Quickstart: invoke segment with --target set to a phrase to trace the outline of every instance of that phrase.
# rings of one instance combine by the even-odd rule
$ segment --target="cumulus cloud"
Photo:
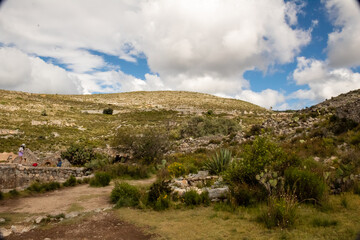
[[[356,0],[323,0],[329,13],[331,19],[336,27],[335,31],[329,34],[328,43],[328,52],[329,62],[330,66],[335,67],[353,67],[360,66],[360,49],[359,45],[360,41],[360,8]]]
[[[5,89],[34,92],[35,93],[62,93],[66,94],[75,93],[82,93],[81,87],[78,83],[77,77],[67,72],[63,69],[57,66],[44,62],[41,58],[29,56],[28,55],[15,48],[0,48],[0,88]]]
[[[301,89],[291,94],[290,98],[308,99],[317,101],[318,102],[349,91],[351,90],[360,88],[360,73],[353,72],[353,71],[347,68],[331,68],[327,62],[314,59],[308,59],[304,57],[297,57],[297,67],[292,76],[295,81],[297,85],[307,85],[309,89],[305,90]]]
[[[62,1],[34,0],[15,0],[6,2],[0,10],[0,42],[6,45],[11,45],[28,54],[53,58],[56,64],[63,64],[74,76],[78,77],[86,93],[93,91],[115,91],[168,89],[177,90],[188,90],[235,96],[245,92],[250,97],[249,82],[242,77],[245,71],[255,69],[266,71],[269,66],[292,62],[302,47],[309,44],[311,31],[297,28],[297,15],[301,7],[293,2],[258,0],[254,1],[242,0],[184,0],[180,1],[158,0],[141,1],[137,0],[110,0],[103,2],[94,0]],[[147,75],[142,79],[137,79],[111,67],[103,58],[88,50],[93,50],[118,57],[130,61],[136,61],[137,56],[146,55],[150,69],[157,75]],[[257,101],[265,106],[270,106],[265,101]],[[272,90],[266,90],[263,94],[269,94]],[[254,98],[259,97],[254,93]],[[271,104],[277,104],[277,100]]]
[[[289,106],[284,102],[285,100],[285,96],[281,93],[277,91],[271,89],[267,89],[260,92],[255,92],[248,90],[246,90],[242,91],[240,95],[236,96],[236,98],[246,101],[248,101],[258,105],[269,109],[270,108],[281,109],[285,109]]]

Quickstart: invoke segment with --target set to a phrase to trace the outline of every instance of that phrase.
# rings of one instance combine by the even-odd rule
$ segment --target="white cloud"
[[[318,102],[338,95],[342,93],[345,93],[351,90],[360,88],[360,73],[353,72],[352,70],[345,68],[331,68],[326,62],[318,60],[312,59],[307,59],[304,57],[297,58],[298,63],[297,67],[292,76],[295,81],[297,85],[306,85],[310,88],[307,90],[299,90],[291,94],[290,98],[308,99],[317,101]]]
[[[0,88],[39,93],[62,93],[66,94],[75,93],[82,93],[82,89],[78,83],[77,77],[68,73],[64,69],[45,62],[41,59],[37,57],[32,57],[14,48],[0,48]]]
[[[241,77],[245,71],[256,68],[266,71],[268,67],[277,63],[282,64],[292,62],[302,47],[310,42],[310,30],[297,29],[297,14],[302,8],[292,2],[260,0],[253,1],[243,0],[151,0],[147,1],[133,0],[109,0],[105,2],[93,0],[61,1],[35,0],[13,0],[6,2],[0,10],[0,42],[13,46],[28,54],[51,57],[58,63],[65,64],[80,80],[85,92],[100,91],[154,90],[158,89],[189,90],[234,96],[242,93],[244,89],[249,89],[249,83]],[[129,61],[134,61],[136,57],[142,54],[146,55],[151,71],[160,75],[146,75],[144,80],[129,76],[118,70],[109,71],[110,66],[100,57],[90,53],[88,49],[110,54]],[[267,102],[259,101],[264,106],[269,106]],[[105,72],[99,72],[103,67]],[[255,93],[254,98],[259,97]]]
[[[253,103],[266,108],[282,109],[282,110],[287,108],[289,106],[284,103],[285,99],[284,95],[281,93],[277,91],[271,89],[267,89],[260,92],[254,92],[249,90],[245,90],[240,93],[236,98]]]
[[[328,52],[329,62],[330,66],[335,67],[353,67],[360,66],[360,8],[356,0],[323,0],[329,12],[331,18],[337,29],[333,32],[329,34],[328,45]]]

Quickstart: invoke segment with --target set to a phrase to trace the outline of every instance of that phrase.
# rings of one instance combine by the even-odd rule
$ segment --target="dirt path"
[[[22,216],[15,221],[10,223],[19,229],[24,229],[24,227],[31,225],[36,218],[49,215],[55,215],[63,213],[78,213],[75,215],[80,215],[84,213],[93,212],[95,215],[104,214],[106,221],[102,225],[103,221],[99,221],[95,218],[89,220],[81,221],[80,223],[65,227],[61,225],[56,225],[51,227],[48,232],[36,228],[29,232],[9,235],[17,238],[8,238],[11,239],[43,239],[47,237],[40,238],[34,237],[37,234],[44,236],[48,234],[52,235],[51,239],[95,239],[95,235],[99,236],[103,239],[149,239],[149,236],[142,234],[141,237],[136,237],[141,231],[129,224],[121,222],[112,216],[107,216],[103,210],[112,208],[112,204],[109,200],[110,194],[114,186],[114,182],[110,186],[99,188],[90,187],[88,184],[65,188],[51,192],[37,195],[30,197],[26,197],[15,199],[11,199],[0,202],[0,216],[16,214]],[[149,185],[155,181],[155,177],[143,180],[127,180],[128,183],[134,185]],[[114,238],[109,232],[130,231],[129,238],[124,237]],[[64,233],[68,227],[74,231],[74,237],[70,237]],[[93,234],[93,231],[99,232],[100,235]],[[10,226],[8,226],[7,232],[11,231]],[[84,226],[78,229],[77,225]],[[105,224],[109,219],[109,225]],[[110,229],[116,225],[115,229]],[[34,235],[26,235],[32,233]]]
[[[92,239],[102,239],[111,240],[115,239],[128,240],[149,240],[153,235],[146,234],[138,228],[131,224],[121,221],[111,213],[104,213],[100,213],[71,224],[61,224],[54,227],[43,229],[34,229],[22,234],[13,234],[6,238],[8,240],[42,240],[46,239],[57,240],[64,240],[71,239],[75,240]]]
[[[10,212],[15,213],[37,214],[41,214],[45,215],[50,214],[57,214],[75,211],[80,212],[85,212],[92,211],[99,208],[106,208],[113,205],[109,202],[109,197],[114,185],[113,182],[110,186],[99,188],[94,188],[87,185],[83,185],[61,189],[50,193],[40,194],[35,196],[16,199],[11,199],[0,203],[0,213]],[[138,180],[127,180],[127,182],[133,185],[148,185],[154,182],[156,178],[148,178],[150,179]]]

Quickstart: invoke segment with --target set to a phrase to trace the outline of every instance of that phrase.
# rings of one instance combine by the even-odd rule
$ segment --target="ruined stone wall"
[[[76,177],[83,177],[87,175],[87,174],[84,168],[68,168],[60,167],[62,168],[50,167],[37,167],[23,166],[16,164],[0,164],[0,189],[2,191],[16,188],[20,189],[28,187],[31,183],[35,181],[44,182],[52,182],[50,181],[64,182],[72,175]]]

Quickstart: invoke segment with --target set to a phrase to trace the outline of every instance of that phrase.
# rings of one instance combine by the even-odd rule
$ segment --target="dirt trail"
[[[0,203],[0,213],[6,213],[4,212],[13,213],[38,214],[41,215],[65,213],[74,211],[81,212],[86,212],[101,208],[106,208],[113,205],[109,202],[109,195],[114,186],[113,182],[110,186],[99,188],[94,188],[87,185],[83,185],[66,188],[52,192],[41,194],[35,196],[16,199],[11,199]],[[134,185],[148,185],[155,181],[155,177],[143,180],[127,180],[128,183]]]

